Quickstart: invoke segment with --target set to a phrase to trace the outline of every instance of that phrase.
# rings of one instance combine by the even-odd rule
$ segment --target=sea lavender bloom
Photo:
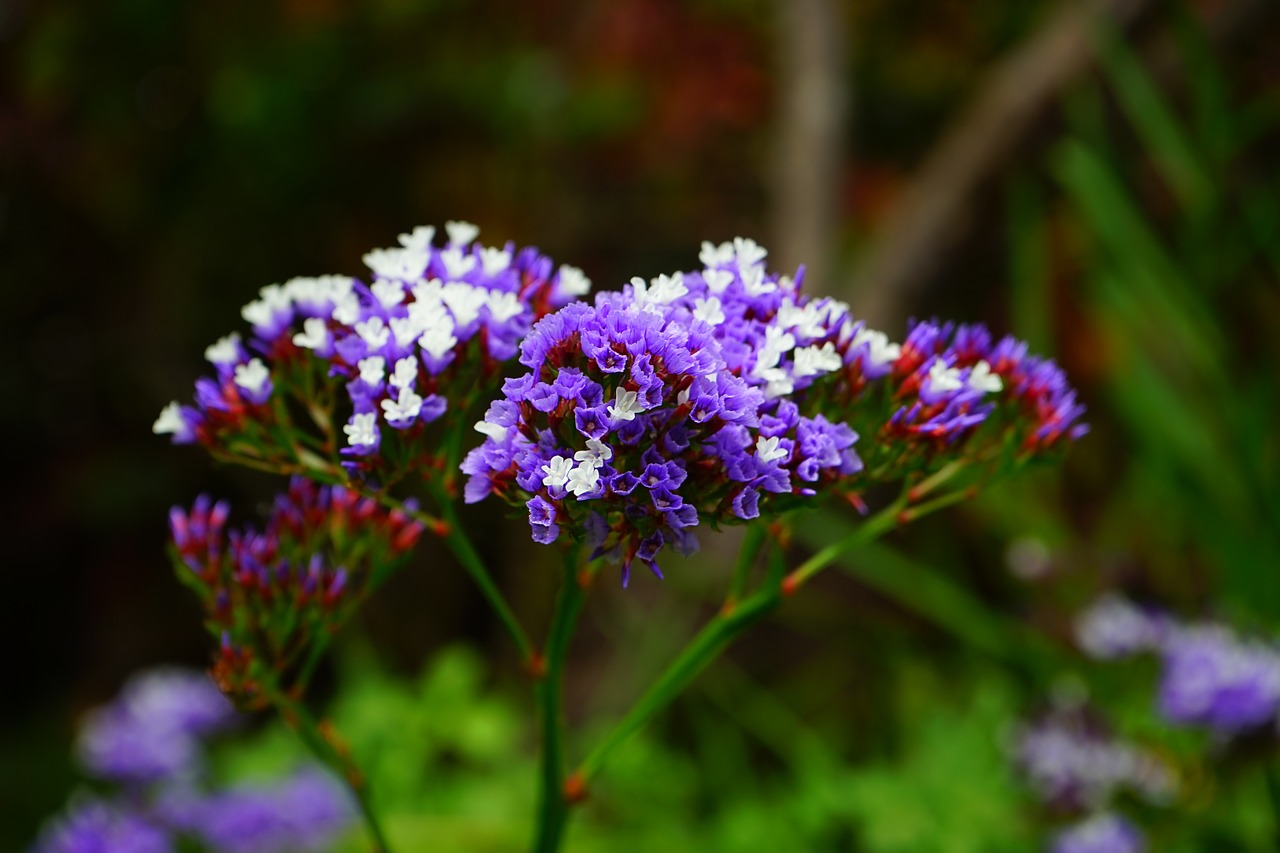
[[[1159,709],[1164,716],[1174,723],[1206,726],[1227,736],[1274,721],[1280,709],[1280,651],[1270,644],[1240,639],[1224,626],[1200,625],[1173,630],[1162,648],[1163,668],[1158,696]]]
[[[400,236],[400,247],[372,251],[363,258],[370,271],[367,282],[339,275],[297,279],[264,288],[241,312],[253,331],[247,343],[233,333],[205,351],[216,375],[196,382],[196,406],[167,405],[152,430],[172,436],[174,443],[196,443],[236,453],[235,441],[263,442],[271,433],[257,426],[297,428],[281,420],[288,413],[275,403],[283,393],[307,407],[316,405],[316,385],[345,385],[345,406],[320,416],[316,423],[337,421],[349,468],[363,471],[375,465],[384,440],[396,435],[408,442],[453,404],[468,402],[479,386],[497,379],[497,365],[515,355],[519,341],[537,319],[587,293],[591,284],[578,268],[563,266],[557,269],[533,248],[487,247],[474,242],[479,230],[469,223],[449,222],[444,247],[436,246],[435,228],[421,227]],[[294,448],[271,446],[265,449],[288,456]],[[324,396],[337,397],[343,391],[331,387]]]
[[[1175,789],[1174,778],[1168,766],[1152,755],[1132,745],[1113,739],[1078,715],[1056,714],[1031,725],[1021,727],[1015,734],[1012,744],[1013,760],[1040,800],[1048,804],[1071,809],[1094,809],[1107,805],[1118,790],[1125,788],[1134,791],[1152,803],[1168,802]]]
[[[463,462],[469,503],[494,494],[526,506],[535,541],[555,542],[562,530],[597,532],[596,553],[610,554],[622,563],[625,584],[631,563],[637,559],[659,574],[655,558],[668,545],[686,554],[698,546],[690,530],[705,514],[721,522],[758,516],[762,499],[814,495],[819,486],[856,472],[861,464],[851,448],[857,437],[846,425],[802,416],[793,402],[771,395],[765,375],[750,381],[731,368],[713,326],[677,303],[690,292],[684,276],[635,282],[629,292],[599,295],[594,306],[576,303],[540,321],[523,343],[520,360],[531,372],[506,382],[503,393],[476,427],[486,438]],[[729,275],[721,294],[743,283]],[[750,352],[738,362],[739,370],[753,363]]]
[[[408,516],[415,506],[410,500],[403,509],[386,509],[375,500],[340,486],[320,486],[302,477],[293,477],[287,491],[276,498],[265,526],[226,531],[226,507],[201,496],[189,512],[177,507],[171,511],[172,551],[177,570],[203,587],[207,622],[221,642],[212,673],[221,690],[251,704],[257,697],[257,686],[248,671],[255,655],[267,655],[275,665],[287,666],[290,661],[282,656],[343,623],[363,597],[407,556],[425,527]]]
[[[81,727],[78,744],[78,758],[88,771],[103,778],[130,783],[146,783],[190,775],[198,769],[201,757],[200,738],[233,725],[237,717],[231,705],[205,673],[165,668],[146,672],[132,678],[114,702],[90,713]]]
[[[247,784],[211,793],[174,789],[166,793],[156,804],[157,814],[163,822],[184,836],[198,839],[203,846],[217,853],[303,853],[328,849],[339,834],[353,822],[356,812],[349,793],[332,776],[313,768],[297,771],[288,779],[271,784]]]
[[[1084,652],[1095,659],[1109,660],[1128,657],[1138,653],[1154,651],[1159,648],[1172,627],[1171,621],[1162,614],[1136,606],[1118,595],[1109,594],[1099,599],[1076,618],[1074,627],[1077,641]]]
[[[169,834],[129,806],[98,799],[80,799],[72,802],[65,813],[47,823],[32,849],[32,853],[173,853],[175,846]]]
[[[1140,831],[1129,821],[1113,813],[1100,813],[1060,832],[1054,837],[1049,846],[1050,853],[1142,853],[1148,848],[1145,839]]]

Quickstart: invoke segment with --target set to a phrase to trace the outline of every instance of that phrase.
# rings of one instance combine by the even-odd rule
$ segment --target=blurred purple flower
[[[31,853],[171,853],[175,848],[169,835],[163,830],[129,809],[99,799],[83,799],[72,803],[66,812],[48,822],[33,847]]]
[[[1100,813],[1058,833],[1053,839],[1049,847],[1050,853],[1142,853],[1148,848],[1142,833],[1130,822],[1112,813]]]

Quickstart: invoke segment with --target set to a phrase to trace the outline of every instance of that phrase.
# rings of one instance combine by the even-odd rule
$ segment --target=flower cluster
[[[793,301],[794,285],[764,273],[762,249],[740,239],[736,256],[725,247],[722,265],[697,273],[634,281],[623,293],[600,294],[593,306],[576,303],[540,321],[523,343],[520,360],[530,371],[505,383],[502,396],[476,426],[486,440],[464,460],[469,502],[495,494],[526,506],[535,541],[556,542],[563,528],[585,532],[598,553],[612,555],[622,563],[624,583],[635,559],[659,572],[654,558],[667,545],[687,554],[698,545],[691,531],[704,517],[716,522],[756,518],[765,509],[784,508],[790,496],[807,496],[862,467],[853,447],[858,436],[846,425],[803,413],[789,395],[840,364],[831,347],[797,346],[815,338],[805,324],[819,326],[830,318],[830,305],[810,312]],[[785,307],[797,315],[779,317]]]
[[[277,496],[264,529],[226,530],[228,506],[200,497],[189,511],[175,507],[171,512],[172,552],[179,576],[197,588],[206,610],[207,622],[222,642],[214,667],[215,678],[226,693],[251,704],[261,698],[254,663],[269,663],[277,674],[289,669],[321,632],[336,630],[365,596],[400,563],[425,529],[399,509],[386,510],[376,501],[340,486],[319,486],[303,477],[294,477],[286,493]]]
[[[161,779],[182,777],[198,771],[202,738],[236,723],[235,711],[206,675],[179,669],[155,669],[131,678],[114,702],[90,713],[80,728],[78,746],[79,762],[93,775],[123,783],[148,783]]]
[[[453,406],[462,410],[497,377],[497,365],[515,354],[519,342],[536,319],[588,292],[590,283],[577,268],[564,265],[558,269],[535,249],[493,248],[475,242],[479,229],[467,222],[449,222],[445,247],[435,246],[435,228],[421,227],[400,237],[400,247],[371,251],[364,259],[371,272],[368,283],[341,275],[298,279],[267,287],[241,312],[253,331],[247,342],[234,332],[205,350],[216,376],[197,381],[194,407],[171,403],[155,422],[154,432],[172,435],[174,443],[199,443],[237,457],[308,462],[307,451],[333,456],[340,448],[350,469],[366,471],[379,466],[378,453],[384,437],[396,436],[399,443],[410,447],[425,427]],[[285,401],[290,398],[314,420],[322,435],[306,447]],[[343,405],[335,405],[336,382],[345,386]],[[345,419],[338,436],[334,421]]]
[[[1084,650],[1096,658],[1109,659],[1147,651],[1160,655],[1162,667],[1157,702],[1161,715],[1174,724],[1203,726],[1227,737],[1275,722],[1280,711],[1280,648],[1271,643],[1242,639],[1225,626],[1213,624],[1181,624],[1164,613],[1140,609],[1116,597],[1106,597],[1087,610],[1077,621],[1077,639]]]
[[[1168,802],[1175,789],[1174,777],[1168,766],[1146,751],[1108,736],[1097,726],[1080,714],[1059,713],[1017,730],[1012,745],[1014,762],[1038,797],[1045,803],[1068,810],[1094,810],[1107,805],[1119,790],[1128,788],[1154,804]]]
[[[1061,831],[1054,837],[1050,845],[1050,853],[1144,853],[1147,849],[1147,844],[1141,832],[1130,821],[1111,813],[1100,813]]]
[[[634,280],[619,293],[598,294],[594,304],[574,303],[538,322],[523,342],[520,361],[530,371],[503,384],[503,394],[475,427],[486,438],[463,462],[468,502],[494,495],[526,508],[534,540],[554,543],[566,530],[622,562],[624,582],[635,559],[658,571],[654,558],[667,545],[686,553],[697,545],[690,530],[701,522],[730,523],[782,511],[823,492],[856,490],[868,479],[888,481],[929,466],[945,448],[953,451],[1000,407],[1019,422],[1022,446],[1038,451],[1083,434],[1076,397],[1055,365],[1026,355],[1026,346],[1010,338],[993,345],[985,328],[916,323],[902,346],[853,319],[846,304],[832,299],[812,299],[801,292],[802,268],[793,279],[766,271],[764,248],[742,238],[717,246],[704,242],[698,271]],[[860,477],[864,462],[853,449],[859,434],[874,436],[875,469]]]
[[[302,768],[293,775],[272,785],[243,785],[213,790],[205,778],[203,738],[237,723],[237,714],[205,674],[175,669],[160,669],[134,676],[114,702],[89,714],[80,732],[79,757],[83,768],[94,776],[126,785],[125,796],[74,795],[65,812],[45,825],[32,853],[171,853],[195,843],[212,853],[273,853],[325,850],[354,817],[353,805],[339,782],[313,768]]]

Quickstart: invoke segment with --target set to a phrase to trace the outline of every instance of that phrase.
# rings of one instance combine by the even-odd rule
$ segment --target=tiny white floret
[[[598,468],[602,466],[613,457],[612,449],[606,444],[596,439],[587,439],[587,450],[579,451],[574,454],[574,459],[581,463],[589,463]]]
[[[581,296],[586,294],[590,291],[591,283],[580,268],[565,264],[560,267],[559,276],[559,289],[565,296]]]
[[[541,483],[549,487],[564,487],[568,482],[571,471],[575,465],[568,457],[554,456],[549,460],[548,464],[541,466],[541,470],[546,473]]]
[[[234,372],[234,384],[254,394],[259,393],[269,378],[269,370],[259,358],[255,358],[246,364],[238,365]]]
[[[569,472],[567,482],[568,490],[576,496],[581,497],[596,490],[600,479],[599,473],[594,465],[587,463],[581,463]]]
[[[358,362],[360,379],[369,385],[375,386],[382,382],[385,374],[385,359],[381,356],[370,356]]]
[[[435,235],[435,228],[431,226],[417,226],[411,233],[398,235],[398,240],[404,248],[421,253],[425,253],[429,251]]]
[[[454,244],[440,253],[440,258],[444,265],[449,279],[461,279],[475,268],[477,261],[476,257],[469,253],[464,253],[462,249]]]
[[[181,415],[181,407],[177,401],[172,401],[163,409],[154,423],[152,428],[154,434],[179,434],[187,430],[187,426]]]
[[[717,245],[707,241],[702,241],[698,260],[706,267],[712,269],[731,263],[734,259],[735,252],[733,243],[727,242]]]
[[[768,463],[777,460],[785,460],[790,453],[784,448],[779,447],[780,437],[766,437],[762,436],[757,439],[756,450],[756,458],[762,463]]]
[[[308,349],[318,349],[324,346],[328,340],[328,331],[324,319],[313,317],[305,320],[303,324],[303,331],[293,336],[293,343],[297,346]]]
[[[422,408],[423,398],[417,394],[409,387],[401,387],[397,400],[386,399],[381,402],[381,406],[388,420],[394,422],[410,421],[417,418]]]
[[[480,231],[479,227],[472,223],[464,221],[448,221],[445,226],[450,246],[466,246],[476,239]]]
[[[719,298],[714,296],[704,299],[700,298],[696,299],[693,313],[694,317],[713,326],[723,323],[726,318]]]
[[[948,367],[942,360],[935,360],[929,372],[927,379],[930,391],[936,394],[942,394],[960,390],[964,386],[960,379],[960,370]]]
[[[348,444],[352,446],[371,446],[377,443],[380,433],[376,423],[376,413],[370,412],[368,413],[354,415],[350,423],[343,425],[343,431],[348,437]]]
[[[233,363],[239,360],[242,351],[239,345],[241,339],[238,333],[234,332],[220,339],[205,350],[205,358],[214,365],[224,365]]]
[[[393,374],[389,381],[392,386],[403,389],[412,387],[418,375],[419,369],[419,363],[416,356],[411,355],[396,361]]]
[[[483,270],[487,276],[496,276],[509,268],[511,261],[511,253],[503,249],[486,247],[481,250],[480,260]]]
[[[388,308],[400,305],[404,298],[404,287],[402,283],[390,279],[378,278],[370,288],[372,293],[381,305]]]
[[[478,432],[487,436],[498,442],[502,441],[506,436],[508,431],[507,427],[481,420],[474,425],[474,429]]]
[[[718,294],[723,292],[733,283],[735,276],[731,271],[722,269],[714,269],[708,268],[703,271],[702,275],[708,289],[714,294]]]
[[[508,292],[494,291],[488,291],[487,304],[492,321],[496,323],[504,323],[517,316],[525,309],[516,294]]]
[[[390,330],[384,323],[381,317],[374,316],[364,321],[354,324],[354,328],[357,333],[371,349],[379,349],[386,345],[390,337]]]
[[[632,421],[638,413],[644,412],[644,408],[638,399],[638,393],[634,391],[627,391],[620,385],[616,390],[615,401],[608,406],[607,412],[610,417],[619,421]]]
[[[1000,376],[992,372],[988,363],[984,360],[980,360],[972,368],[968,380],[969,386],[975,390],[985,393],[996,393],[1002,390],[1003,384]]]

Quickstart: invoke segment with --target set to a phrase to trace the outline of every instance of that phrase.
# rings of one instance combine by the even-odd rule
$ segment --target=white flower
[[[419,373],[419,363],[416,356],[410,355],[397,361],[390,381],[391,385],[397,388],[404,389],[412,387]]]
[[[264,385],[269,379],[269,371],[260,359],[255,358],[246,364],[238,365],[234,372],[234,384],[254,394],[260,393]]]
[[[756,448],[756,457],[759,462],[765,464],[777,460],[784,460],[789,456],[789,452],[784,448],[779,448],[780,437],[767,437],[760,436],[757,441]]]
[[[649,300],[659,304],[667,304],[687,294],[688,290],[684,282],[682,273],[678,272],[671,275],[660,275],[651,281],[651,288],[649,292]]]
[[[380,433],[376,423],[376,413],[370,412],[368,413],[354,415],[349,423],[343,426],[343,431],[348,437],[348,444],[352,446],[371,446],[377,443]]]
[[[369,385],[375,386],[382,382],[385,374],[385,359],[381,356],[371,356],[358,361],[360,379]]]
[[[587,463],[581,463],[568,473],[567,484],[567,489],[579,498],[596,490],[600,479],[598,471],[595,466]]]
[[[733,283],[735,276],[731,271],[720,269],[709,269],[704,270],[702,275],[707,287],[713,294],[717,294],[721,293],[725,290]]]
[[[879,331],[863,328],[855,336],[852,344],[855,348],[866,341],[867,345],[866,360],[869,366],[882,367],[896,361],[901,356],[901,348],[899,344],[889,342],[885,333]]]
[[[417,418],[422,408],[423,398],[417,394],[409,387],[400,387],[400,392],[397,400],[385,399],[380,404],[389,422],[398,422],[411,421]]]
[[[590,290],[591,283],[580,268],[565,264],[560,267],[559,276],[559,288],[562,293],[568,296],[579,296],[587,294]]]
[[[478,317],[481,307],[486,304],[488,291],[482,288],[477,288],[462,282],[451,282],[443,286],[441,297],[451,313],[458,327],[464,327],[471,323]]]
[[[571,470],[574,466],[572,460],[561,456],[555,456],[550,459],[548,464],[541,466],[541,470],[546,473],[541,483],[549,487],[564,487],[568,482]]]
[[[768,400],[789,395],[794,392],[794,382],[784,369],[778,368],[772,368],[760,372],[761,377],[767,381],[763,392]]]
[[[828,341],[820,348],[815,345],[795,350],[794,355],[793,375],[798,378],[834,371],[841,368],[842,362],[840,355],[836,352],[832,343]]]
[[[721,324],[726,318],[723,312],[721,302],[718,297],[712,296],[705,299],[700,298],[696,299],[693,313],[694,317],[714,326]]]
[[[374,272],[377,277],[413,281],[421,278],[430,259],[429,252],[406,249],[376,249],[364,255],[363,262]]]
[[[706,267],[710,269],[726,265],[732,262],[735,256],[734,243],[726,242],[717,246],[707,241],[702,241],[699,256],[700,262]]]
[[[444,326],[438,326],[424,331],[419,340],[420,347],[436,359],[441,359],[457,345],[458,340],[452,333],[452,329]]]
[[[810,303],[803,307],[797,306],[789,297],[779,307],[774,320],[777,325],[787,329],[795,329],[802,337],[813,338],[823,337],[827,331],[822,324],[824,308],[820,303]]]
[[[278,284],[273,284],[260,289],[259,299],[275,311],[285,310],[291,307],[292,302],[289,291],[285,287]]]
[[[767,251],[753,240],[749,238],[736,237],[733,241],[733,249],[734,257],[741,272],[761,264],[767,255]]]
[[[586,443],[588,449],[576,452],[573,459],[584,464],[588,463],[597,468],[602,467],[613,455],[611,448],[601,441],[594,439],[588,439]]]
[[[520,314],[524,308],[516,294],[508,292],[488,291],[487,304],[492,322],[497,323],[504,323]]]
[[[634,391],[627,391],[620,385],[616,390],[615,402],[608,406],[607,412],[610,417],[619,421],[632,421],[637,414],[644,411],[643,405],[638,401],[638,393]]]
[[[765,281],[765,270],[763,266],[740,268],[740,276],[747,296],[758,296],[774,292],[777,288],[777,283]]]
[[[412,233],[399,235],[398,240],[401,246],[412,251],[423,253],[429,252],[435,235],[435,228],[431,226],[416,226]]]
[[[370,290],[381,305],[388,308],[401,304],[404,297],[404,288],[402,283],[388,279],[380,278],[375,281]]]
[[[350,327],[359,320],[361,313],[361,307],[357,295],[350,292],[335,300],[332,318],[337,322]]]
[[[480,261],[485,274],[489,276],[496,276],[509,268],[511,260],[511,253],[503,249],[485,247],[481,251]]]
[[[448,279],[459,279],[464,277],[475,268],[477,261],[474,255],[465,252],[454,244],[440,253],[440,257],[445,266]]]
[[[411,347],[417,340],[423,329],[417,318],[412,313],[407,317],[393,317],[390,321],[390,328],[398,347],[405,348]]]
[[[1000,376],[992,372],[988,363],[984,360],[980,360],[972,368],[968,380],[969,388],[985,393],[995,393],[1002,390],[1003,384]]]
[[[436,277],[428,280],[417,282],[411,285],[410,289],[417,303],[440,303],[443,287],[443,282]],[[410,310],[414,307],[411,303]]]
[[[466,246],[476,239],[480,229],[472,223],[464,221],[448,221],[445,226],[450,246]]]
[[[269,325],[276,315],[277,309],[264,300],[254,300],[244,306],[241,312],[242,317],[254,327],[265,327]]]
[[[367,320],[353,324],[357,333],[371,349],[379,349],[386,345],[390,336],[390,331],[385,325],[381,317],[373,316]]]
[[[168,404],[161,412],[154,423],[152,428],[154,434],[171,434],[178,435],[186,432],[188,427],[181,415],[181,406],[176,400]]]
[[[507,427],[481,420],[474,425],[475,430],[499,442],[504,439],[508,431]]]
[[[223,365],[233,363],[239,360],[241,353],[241,349],[239,345],[241,339],[238,333],[233,332],[219,340],[205,349],[205,358],[214,365]]]
[[[305,320],[303,324],[303,332],[294,335],[292,341],[297,346],[309,349],[318,349],[324,346],[328,340],[328,331],[324,319],[313,317]]]
[[[930,391],[935,394],[943,394],[959,390],[963,387],[960,377],[960,370],[948,367],[942,360],[935,360],[926,379]]]

